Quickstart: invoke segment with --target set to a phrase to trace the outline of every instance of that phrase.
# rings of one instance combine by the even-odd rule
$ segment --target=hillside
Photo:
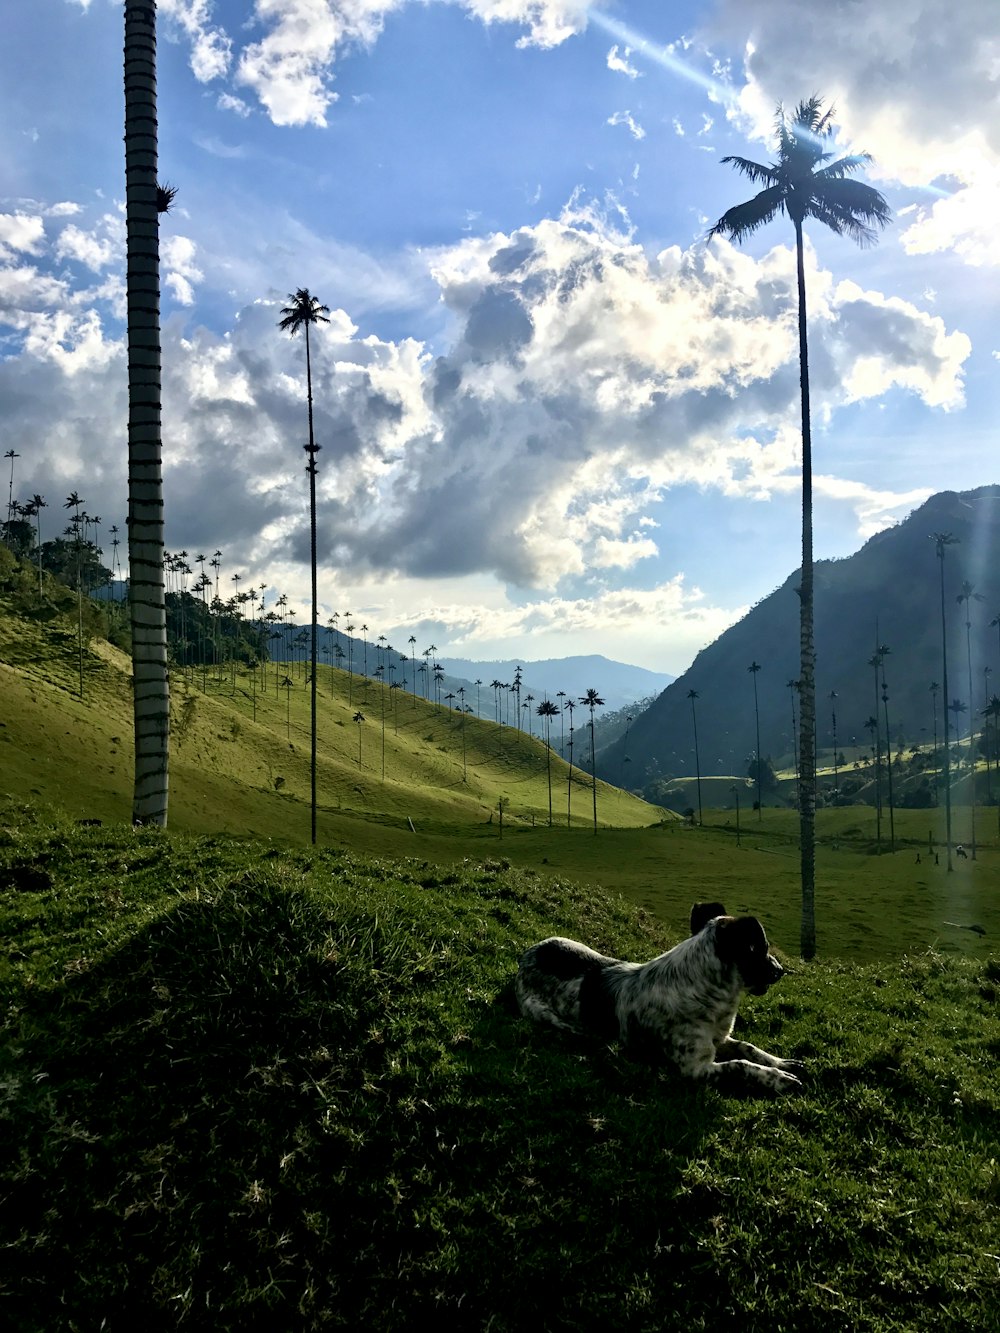
[[[781,1102],[744,1102],[691,1086],[608,1045],[538,1028],[514,1015],[507,998],[518,955],[529,942],[564,931],[620,956],[650,957],[679,937],[617,897],[488,859],[438,866],[217,836],[194,838],[124,825],[85,829],[0,800],[0,1006],[0,1245],[5,1256],[2,1308],[11,1333],[80,1329],[225,1332],[344,1328],[403,1333],[428,1325],[464,1333],[726,1329],[907,1333],[927,1327],[990,1333],[1000,1301],[996,1238],[999,1191],[998,962],[925,954],[873,964],[800,964],[764,997],[745,997],[738,1031],[749,1041],[805,1062],[804,1090]]]
[[[885,661],[890,731],[894,745],[933,744],[935,718],[931,682],[942,683],[940,570],[931,533],[950,532],[959,543],[947,549],[945,568],[949,696],[968,707],[970,693],[966,646],[966,609],[956,601],[966,579],[976,588],[971,610],[972,712],[978,730],[987,694],[1000,693],[999,664],[996,618],[1000,605],[1000,486],[963,493],[946,492],[933,496],[898,525],[874,536],[851,558],[816,563],[817,719],[821,766],[832,758],[834,709],[838,751],[869,744],[865,724],[876,708],[884,729],[884,708],[869,661],[880,644],[891,648]],[[756,660],[762,754],[788,766],[792,765],[792,682],[799,674],[799,611],[796,573],[697,656],[693,664],[633,723],[628,740],[630,787],[640,788],[659,775],[694,774],[693,724],[689,691],[696,690],[699,749],[702,774],[744,774],[756,748],[753,679],[747,668]],[[618,776],[625,751],[620,741],[599,756],[599,772]],[[936,698],[937,737],[943,737],[943,689]],[[969,711],[960,714],[960,735],[968,735]]]
[[[565,826],[570,793],[568,766],[553,752],[548,771],[544,744],[514,730],[493,725],[327,666],[319,666],[319,840],[376,848],[411,836],[480,831],[485,838],[497,834],[497,801],[505,800],[504,820],[513,828],[548,823],[550,770],[554,819]],[[58,619],[27,619],[6,603],[0,603],[0,688],[5,705],[0,727],[0,791],[56,804],[84,818],[130,819],[132,786],[132,714],[129,658],[95,636],[84,654],[84,698],[79,697],[75,626]],[[172,682],[171,825],[180,830],[249,833],[298,840],[309,837],[309,691],[303,664],[272,664],[254,674],[174,669]],[[638,827],[658,820],[660,812],[599,783],[598,806],[617,827]],[[587,776],[573,770],[572,823],[585,828],[592,818],[592,794]]]

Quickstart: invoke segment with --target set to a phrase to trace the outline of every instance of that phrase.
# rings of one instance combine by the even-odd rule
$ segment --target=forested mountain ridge
[[[877,711],[883,730],[887,705],[893,747],[933,742],[935,728],[942,737],[944,705],[940,566],[932,534],[943,532],[955,539],[944,551],[944,600],[947,632],[948,704],[957,701],[965,709],[949,713],[949,725],[967,737],[970,715],[978,731],[987,699],[1000,691],[1000,643],[997,620],[1000,609],[1000,486],[990,486],[963,493],[944,492],[931,497],[902,522],[873,536],[851,557],[816,562],[817,728],[821,765],[824,750],[832,757],[834,715],[838,749],[869,742],[865,723]],[[761,755],[790,764],[799,659],[797,571],[701,653],[632,725],[627,743],[631,787],[638,789],[658,777],[695,773],[691,690],[695,690],[701,775],[744,774],[756,748],[754,674],[757,682]],[[598,755],[599,772],[619,774],[625,751],[624,737]],[[871,660],[881,646],[890,649],[884,657],[887,704],[883,701]],[[972,660],[971,711],[966,621]],[[966,584],[972,584],[971,598],[963,600]]]

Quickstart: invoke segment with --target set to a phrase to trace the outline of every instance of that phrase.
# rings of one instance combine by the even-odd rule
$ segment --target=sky
[[[673,674],[799,566],[800,453],[794,252],[791,225],[782,217],[739,248],[705,234],[725,209],[756,192],[722,157],[771,160],[776,109],[818,94],[835,107],[836,151],[873,154],[863,178],[884,193],[895,215],[877,245],[864,250],[814,224],[806,235],[817,558],[846,556],[936,492],[1000,482],[993,449],[1000,396],[1000,338],[995,319],[1000,262],[1000,6],[977,0],[824,0],[607,0],[159,0],[158,65],[160,177],[179,191],[161,226],[164,483],[168,550],[218,557],[221,595],[264,585],[266,604],[283,594],[308,622],[309,564],[304,342],[277,329],[290,293],[305,286],[331,311],[312,339],[319,475],[320,619],[345,612],[397,645],[435,643],[439,657],[542,659],[591,652]],[[0,453],[0,483],[22,499],[43,495],[42,540],[63,530],[65,497],[76,490],[103,533],[126,527],[127,391],[124,352],[124,187],[121,0],[38,0],[9,8],[0,55]]]

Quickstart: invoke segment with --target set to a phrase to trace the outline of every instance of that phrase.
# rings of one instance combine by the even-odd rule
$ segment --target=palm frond
[[[810,98],[800,102],[793,117],[793,132],[796,127],[817,135],[828,135],[832,130],[833,107],[828,108],[826,112],[822,112],[823,101],[821,97],[815,94]]]
[[[874,161],[870,153],[862,153],[849,155],[818,169],[815,174],[817,178],[831,179],[843,177],[851,174]]]
[[[729,155],[720,160],[722,164],[731,164],[746,177],[754,183],[776,184],[778,180],[778,171],[776,167],[756,162],[739,156]]]
[[[842,178],[824,181],[821,189],[815,191],[806,212],[840,234],[846,234],[863,247],[873,244],[880,230],[886,226],[892,217],[891,209],[882,195],[872,187],[856,180]]]
[[[784,207],[785,189],[779,184],[762,191],[751,199],[728,209],[706,235],[709,240],[718,235],[722,235],[737,243],[752,235],[769,223]]]
[[[295,334],[306,323],[329,322],[329,307],[320,303],[318,299],[312,296],[308,289],[304,288],[289,295],[288,299],[292,304],[281,309],[282,318],[279,322],[279,329]]]

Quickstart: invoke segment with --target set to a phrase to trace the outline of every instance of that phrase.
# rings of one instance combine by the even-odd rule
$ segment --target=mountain
[[[944,564],[948,695],[966,706],[958,716],[959,736],[968,736],[970,696],[965,604],[959,601],[965,579],[975,586],[971,607],[972,718],[978,730],[987,697],[1000,692],[997,613],[1000,608],[1000,485],[934,495],[897,526],[881,531],[849,558],[815,562],[815,615],[817,658],[817,726],[820,763],[832,757],[834,712],[838,750],[870,742],[865,721],[877,711],[884,735],[885,709],[870,661],[879,645],[890,647],[884,664],[892,745],[931,743],[943,734],[944,689],[932,695],[931,682],[943,683],[940,564],[931,534],[946,531],[958,542],[946,548]],[[788,684],[799,676],[798,570],[707,648],[633,723],[627,740],[632,786],[638,789],[657,777],[695,773],[691,691],[695,689],[701,775],[744,774],[756,747],[753,678],[747,668],[756,660],[762,755],[792,764],[792,708],[799,700]],[[625,754],[623,737],[599,755],[599,773],[618,775]]]
[[[531,692],[538,701],[546,697],[558,703],[557,694],[561,691],[575,699],[581,697],[589,688],[596,688],[610,711],[659,693],[675,679],[670,675],[615,661],[598,654],[533,661],[514,659],[486,661],[449,657],[440,659],[449,676],[464,678],[467,688],[469,681],[482,680],[484,690],[494,678],[510,684],[519,665],[522,672],[521,697]]]

